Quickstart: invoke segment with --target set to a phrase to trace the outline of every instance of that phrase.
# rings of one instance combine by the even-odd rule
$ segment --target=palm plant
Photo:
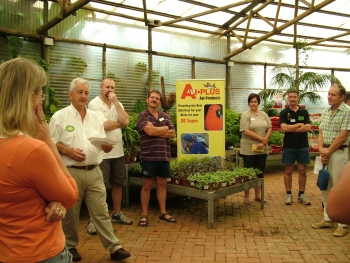
[[[276,87],[277,85],[278,88],[262,90],[259,94],[262,100],[271,99],[278,94],[282,94],[285,98],[286,92],[290,89],[298,89],[300,97],[300,101],[305,101],[306,99],[315,104],[316,103],[321,100],[321,96],[315,92],[327,89],[333,84],[341,84],[340,80],[330,74],[320,74],[312,72],[305,72],[300,71],[299,66],[293,65],[287,63],[283,63],[273,68],[271,72],[275,74],[271,81],[271,85]]]

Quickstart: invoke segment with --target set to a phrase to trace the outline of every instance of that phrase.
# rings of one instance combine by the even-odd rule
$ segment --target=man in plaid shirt
[[[343,103],[346,94],[346,90],[343,86],[334,84],[330,89],[328,93],[328,103],[330,107],[324,110],[321,121],[319,133],[319,151],[321,155],[321,163],[327,165],[327,169],[330,173],[330,177],[327,190],[321,192],[324,205],[324,218],[321,222],[313,224],[312,227],[318,229],[322,228],[333,227],[334,225],[332,221],[328,216],[326,209],[328,194],[332,187],[337,183],[339,174],[342,169],[349,160],[348,149],[350,125],[350,107],[349,107]],[[338,226],[333,235],[339,238],[347,234],[347,225],[338,223]]]

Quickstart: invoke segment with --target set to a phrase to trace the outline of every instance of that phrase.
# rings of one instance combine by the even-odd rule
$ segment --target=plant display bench
[[[262,186],[261,195],[261,209],[265,208],[264,207],[264,179],[259,178],[242,183],[237,184],[221,188],[217,190],[202,190],[187,186],[178,185],[169,183],[167,185],[167,191],[172,193],[203,199],[208,201],[208,228],[214,228],[214,200],[223,197],[247,190],[258,186]],[[126,198],[126,205],[129,206],[129,201],[128,184],[142,185],[142,178],[134,177],[127,177]],[[155,188],[156,184],[154,183],[153,187]]]
[[[226,152],[226,156],[228,157],[233,156],[233,157],[235,160],[236,166],[238,166],[241,164],[243,164],[243,161],[242,157],[239,156],[239,148],[236,148],[232,150],[227,150]],[[268,154],[267,157],[267,161],[283,160],[282,159],[282,153],[277,153],[275,154]],[[317,152],[310,152],[310,157],[314,157],[319,155],[319,153]]]

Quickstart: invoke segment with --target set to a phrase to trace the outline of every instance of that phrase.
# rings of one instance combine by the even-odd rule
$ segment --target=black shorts
[[[141,160],[142,172],[143,177],[148,178],[154,178],[157,176],[164,178],[170,178],[170,163],[166,161],[151,161]]]

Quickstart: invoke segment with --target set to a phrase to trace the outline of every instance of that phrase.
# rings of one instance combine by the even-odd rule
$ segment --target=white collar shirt
[[[50,121],[49,127],[52,138],[55,143],[60,142],[71,148],[81,148],[86,155],[86,160],[83,162],[78,162],[65,155],[60,154],[66,166],[77,166],[98,165],[102,160],[101,154],[102,150],[95,147],[88,139],[90,137],[104,137],[106,136],[104,131],[103,124],[98,115],[94,112],[88,109],[87,109],[86,115],[83,122],[79,113],[71,103],[71,105],[55,113],[52,117]]]
[[[92,99],[87,107],[97,113],[103,123],[107,120],[118,121],[118,114],[114,105],[115,104],[111,104],[111,107],[109,107],[101,100],[99,96],[98,96],[93,99]],[[102,158],[105,159],[116,158],[124,156],[122,141],[122,130],[119,128],[111,130],[105,131],[107,138],[117,142],[114,146],[114,148],[108,153],[106,153],[102,152]],[[122,107],[124,106],[119,102]]]

